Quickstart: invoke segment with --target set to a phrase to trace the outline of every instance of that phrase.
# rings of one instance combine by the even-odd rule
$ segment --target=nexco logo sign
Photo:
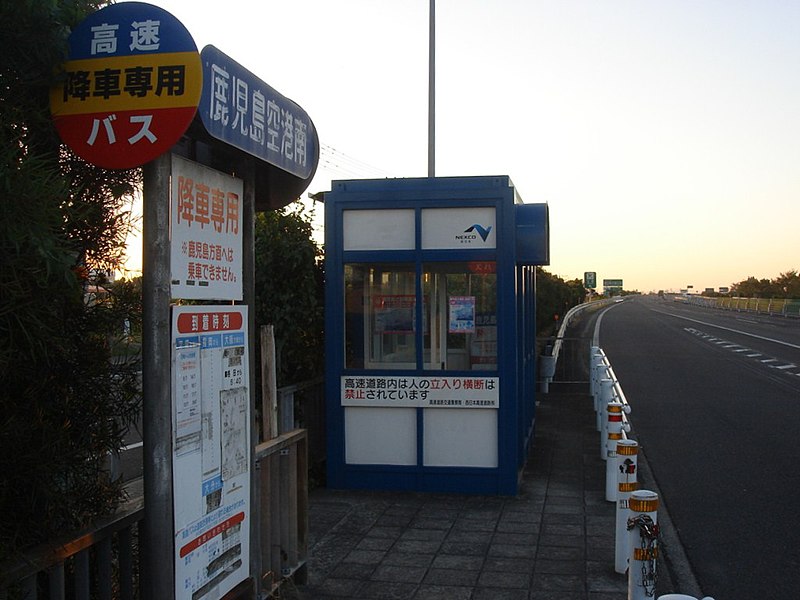
[[[463,249],[470,248],[491,249],[496,247],[497,225],[496,220],[495,207],[485,206],[477,207],[439,208],[426,208],[422,210],[421,219],[422,238],[421,243],[423,249]]]
[[[485,227],[479,224],[474,224],[464,230],[463,234],[454,236],[456,240],[462,243],[470,243],[477,240],[479,236],[484,243],[487,239],[492,230],[492,226]]]

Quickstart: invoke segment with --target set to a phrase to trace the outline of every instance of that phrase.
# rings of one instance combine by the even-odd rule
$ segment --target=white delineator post
[[[665,595],[659,596],[658,600],[699,600],[692,596],[681,594],[667,594]],[[713,598],[709,597],[705,597],[701,600],[714,600]]]
[[[597,355],[593,356],[593,367],[591,380],[593,381],[593,401],[596,414],[596,425],[597,431],[601,431],[602,427],[601,423],[603,414],[603,406],[601,401],[602,389],[601,380],[607,377],[607,368],[604,362],[604,356],[600,350]]]
[[[630,551],[629,542],[630,537],[627,528],[627,523],[629,512],[628,506],[630,494],[638,489],[639,484],[637,480],[638,456],[638,444],[635,440],[624,439],[617,441],[617,458],[616,462],[617,488],[616,523],[615,552],[615,571],[623,575],[627,570]]]
[[[611,502],[615,502],[617,497],[617,477],[616,472],[617,464],[616,457],[617,443],[622,440],[623,420],[623,406],[621,402],[615,400],[607,404],[606,449],[606,491],[605,496],[607,501]]]
[[[602,459],[606,461],[607,455],[606,445],[607,443],[607,405],[614,400],[613,389],[614,382],[610,379],[601,379],[600,384],[600,394],[599,409],[597,413],[598,426],[597,428],[600,433],[600,454]]]
[[[593,345],[590,350],[589,368],[590,378],[590,392],[593,397],[596,410],[597,403],[598,381],[599,381],[598,372],[598,366],[602,363],[603,357],[599,347]]]
[[[628,577],[628,600],[647,600],[655,596],[656,574],[656,562],[658,554],[658,536],[657,511],[659,503],[658,493],[648,490],[638,490],[631,493],[628,501],[629,507],[629,517],[627,523],[630,539],[630,547]]]

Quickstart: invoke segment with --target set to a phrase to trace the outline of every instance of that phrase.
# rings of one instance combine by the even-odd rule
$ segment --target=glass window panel
[[[358,263],[345,265],[344,273],[345,293],[345,368],[388,369],[416,369],[416,325],[415,310],[416,300],[415,269],[413,264]]]
[[[426,369],[437,370],[497,370],[497,312],[496,263],[492,261],[470,261],[466,262],[427,263],[423,269],[423,309],[426,326],[423,339],[423,355]]]

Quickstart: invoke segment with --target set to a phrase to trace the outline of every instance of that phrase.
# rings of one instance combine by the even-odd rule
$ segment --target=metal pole
[[[171,155],[166,153],[144,166],[143,195],[143,431],[144,518],[142,537],[142,596],[144,600],[161,600],[175,597],[174,573],[173,528],[171,398],[170,305],[169,204],[169,180],[171,168]]]
[[[429,96],[428,119],[428,177],[435,177],[435,0],[430,0],[429,21]]]
[[[248,380],[250,419],[250,561],[249,569],[250,576],[254,578],[254,584],[257,594],[261,594],[261,575],[265,570],[261,562],[261,550],[259,529],[262,525],[260,486],[260,477],[256,471],[255,448],[258,443],[258,424],[256,419],[255,350],[256,331],[255,320],[255,213],[256,193],[255,161],[249,157],[245,162],[244,169],[242,236],[243,252],[243,303],[247,308],[248,345],[249,365]]]

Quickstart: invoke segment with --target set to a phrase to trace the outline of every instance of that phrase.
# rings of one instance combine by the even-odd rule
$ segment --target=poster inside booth
[[[172,317],[173,477],[176,599],[220,598],[249,575],[250,490],[250,408],[248,383],[247,306],[201,306],[174,307]]]

